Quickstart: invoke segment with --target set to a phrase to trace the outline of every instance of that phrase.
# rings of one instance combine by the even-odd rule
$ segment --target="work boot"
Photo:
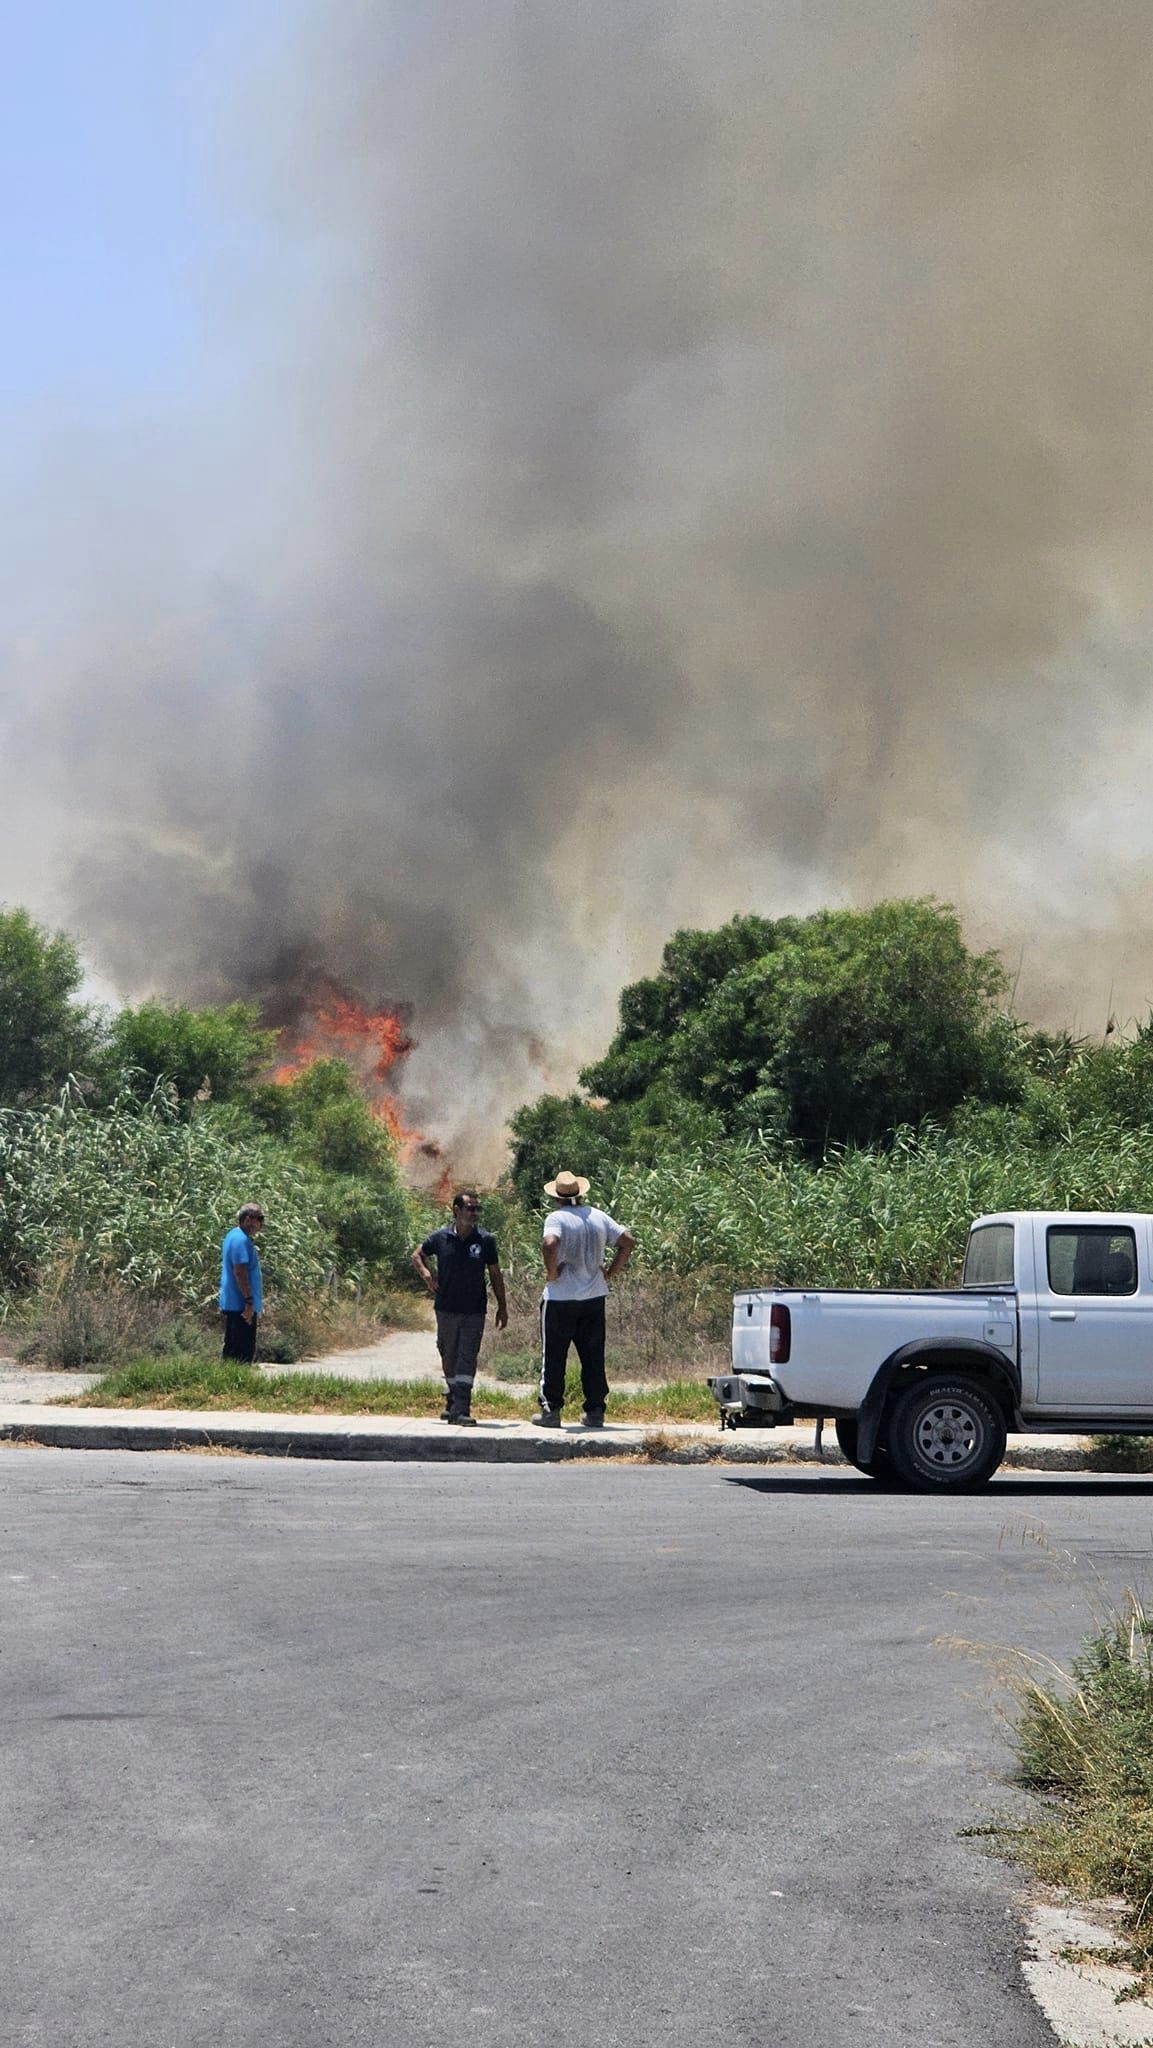
[[[446,1421],[457,1426],[476,1426],[471,1413],[472,1382],[461,1380],[452,1385],[447,1406]]]
[[[542,1403],[540,1409],[531,1419],[535,1426],[551,1428],[559,1428],[561,1424],[561,1410],[547,1407]]]
[[[605,1425],[605,1410],[587,1409],[581,1414],[580,1423],[582,1428],[591,1429],[602,1429]]]

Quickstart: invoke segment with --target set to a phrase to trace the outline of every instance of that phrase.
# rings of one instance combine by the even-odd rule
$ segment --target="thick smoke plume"
[[[1090,1027],[1151,1001],[1149,559],[1153,527],[1153,49],[1146,0],[810,0],[795,6],[415,0],[410,9],[328,5],[261,136],[286,263],[267,280],[269,381],[233,456],[217,421],[216,502],[158,472],[125,478],[98,583],[68,653],[26,650],[24,757],[67,822],[74,921],[117,984],[214,998],[249,993],[287,1017],[319,976],[408,1005],[420,1049],[408,1067],[407,1113],[484,1165],[506,1109],[600,1047],[621,980],[651,965],[662,937],[683,923],[930,889],[959,903],[976,942],[1001,944],[1021,976],[1018,1005]],[[214,518],[238,534],[225,567],[204,537]]]

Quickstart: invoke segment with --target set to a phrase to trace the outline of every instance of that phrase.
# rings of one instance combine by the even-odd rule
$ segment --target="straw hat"
[[[554,1199],[583,1201],[590,1188],[590,1180],[563,1170],[557,1174],[554,1180],[545,1184],[544,1192]]]

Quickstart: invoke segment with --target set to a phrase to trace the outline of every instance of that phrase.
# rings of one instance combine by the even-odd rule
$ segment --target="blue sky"
[[[97,409],[185,388],[200,372],[206,278],[226,272],[260,228],[223,172],[223,135],[235,129],[241,96],[259,75],[264,54],[280,50],[295,0],[41,0],[6,11],[0,100],[0,416]]]
[[[276,124],[302,21],[314,15],[319,0],[29,0],[6,9],[0,55],[0,810],[7,826],[0,897],[61,918],[50,846],[64,828],[50,791],[30,788],[19,733],[113,619],[127,619],[137,590],[144,620],[168,604],[197,601],[202,580],[230,561],[235,533],[267,535],[270,553],[291,520],[292,437],[268,427],[278,405],[263,288],[283,277],[285,226],[268,203],[282,137]]]
[[[288,502],[301,463],[281,380],[284,352],[299,326],[283,314],[313,247],[306,229],[298,250],[293,199],[280,206],[280,186],[293,175],[294,99],[307,75],[302,29],[319,18],[321,0],[45,0],[8,10],[0,53],[0,723],[10,694],[11,651],[135,586],[194,597],[197,577],[240,558],[244,531],[275,554],[297,508]]]

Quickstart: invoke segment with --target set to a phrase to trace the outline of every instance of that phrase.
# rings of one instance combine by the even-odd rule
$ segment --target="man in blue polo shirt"
[[[263,1308],[262,1274],[254,1237],[264,1225],[264,1214],[258,1204],[247,1203],[239,1209],[236,1226],[229,1230],[223,1239],[219,1304],[224,1317],[223,1358],[249,1363],[254,1361],[258,1320]]]
[[[431,1233],[412,1254],[413,1265],[434,1298],[438,1347],[447,1388],[446,1405],[442,1421],[471,1427],[471,1399],[487,1308],[486,1273],[497,1305],[496,1328],[506,1328],[508,1317],[504,1280],[494,1237],[478,1228],[479,1198],[473,1190],[465,1190],[453,1197],[453,1224]],[[426,1262],[431,1258],[437,1263],[435,1277]]]

